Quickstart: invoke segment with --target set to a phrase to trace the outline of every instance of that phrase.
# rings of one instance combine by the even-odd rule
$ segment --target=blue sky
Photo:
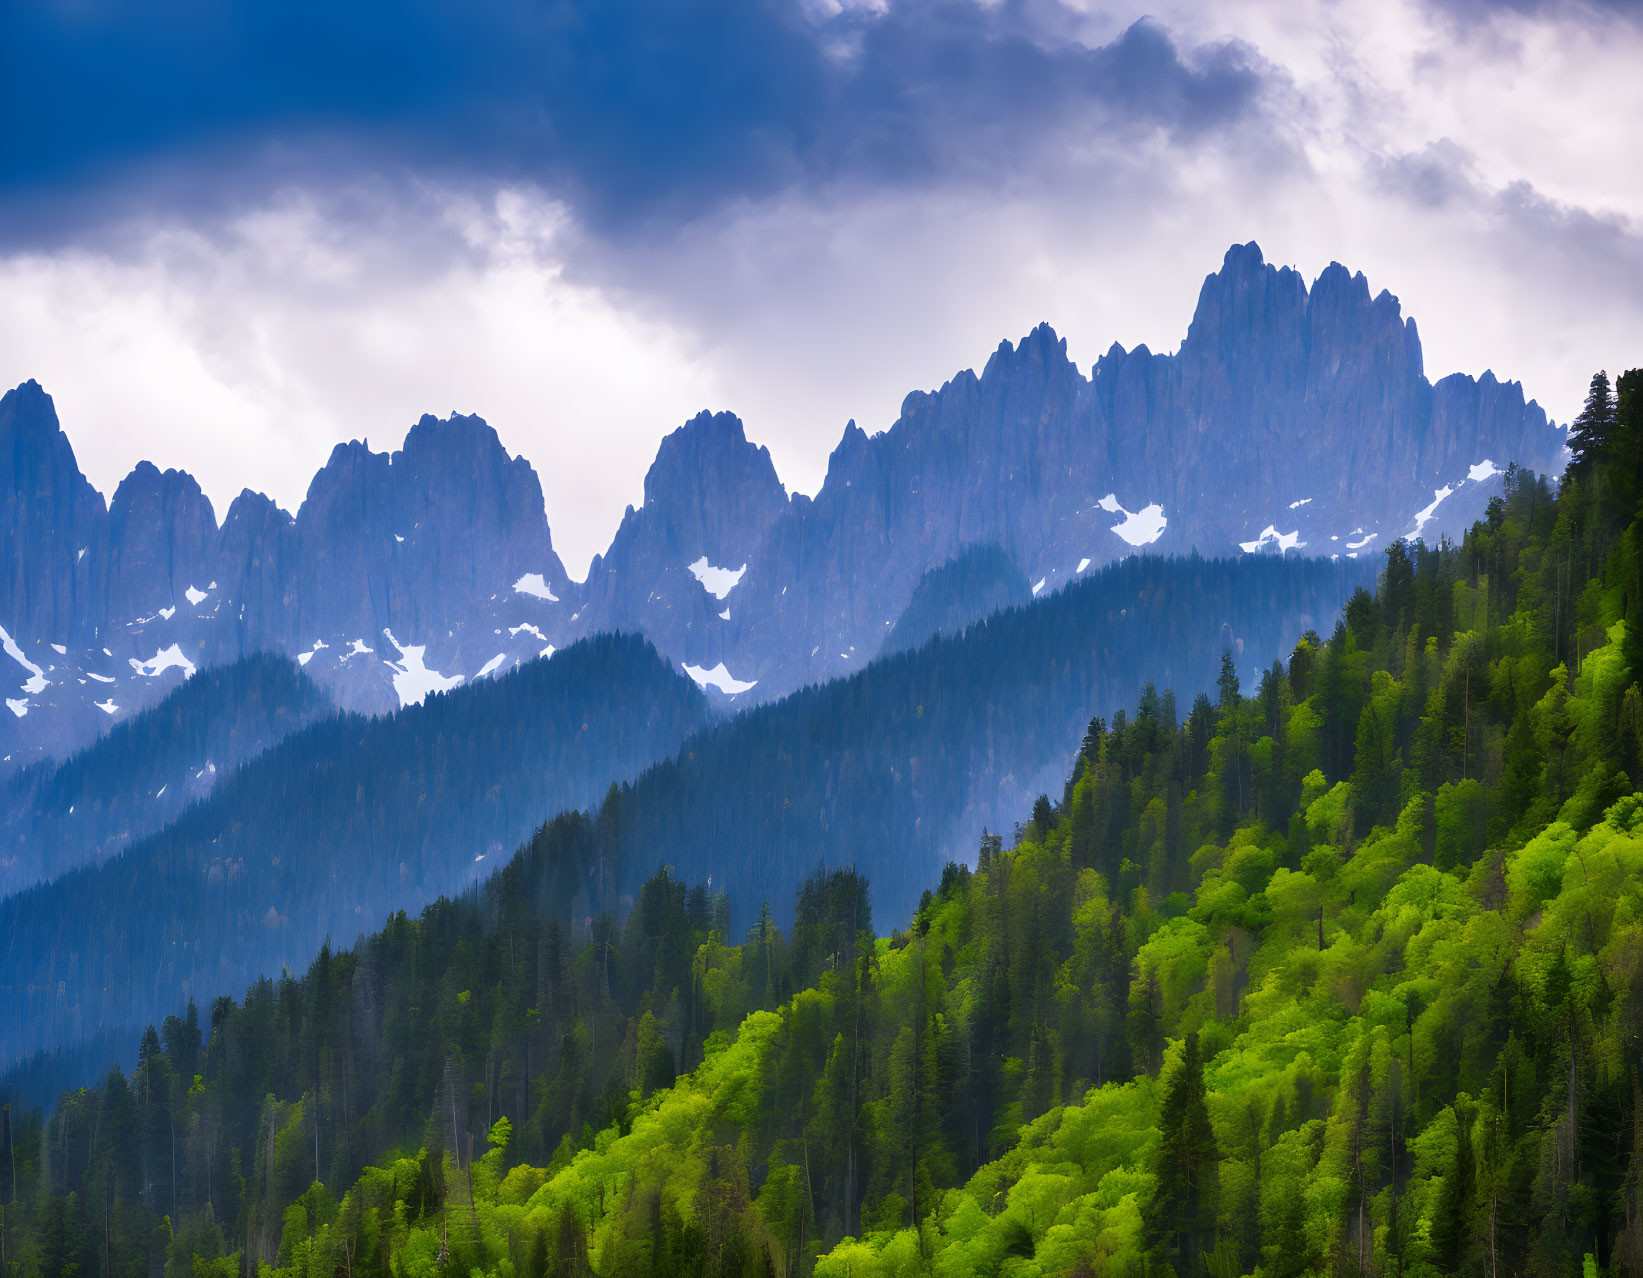
[[[608,537],[661,434],[702,406],[739,412],[793,487],[813,490],[846,418],[888,426],[906,390],[934,384],[1048,318],[1084,364],[1114,340],[1171,349],[1184,333],[1198,285],[1229,243],[1251,239],[1311,276],[1337,258],[1398,294],[1420,323],[1431,373],[1494,367],[1566,418],[1594,365],[1643,362],[1643,183],[1630,134],[1643,111],[1637,5],[1403,0],[1257,0],[1135,8],[1058,0],[678,3],[401,0],[397,3],[18,0],[0,7],[0,381],[38,377],[54,395],[88,472],[106,492],[139,456],[193,470],[219,505],[248,485],[293,506],[334,440],[358,436],[388,447],[422,411],[478,411],[541,471],[556,537],[575,573]]]

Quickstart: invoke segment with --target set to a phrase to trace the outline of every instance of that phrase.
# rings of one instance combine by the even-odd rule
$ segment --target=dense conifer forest
[[[993,614],[961,631],[875,661],[854,677],[814,686],[712,725],[621,791],[613,882],[629,896],[663,864],[690,882],[712,883],[728,894],[736,937],[755,922],[764,903],[785,926],[800,881],[819,866],[857,866],[870,878],[875,906],[890,918],[906,919],[957,846],[1014,819],[1046,785],[1059,787],[1091,714],[1115,712],[1150,678],[1168,682],[1189,695],[1214,685],[1220,655],[1231,644],[1252,669],[1289,648],[1297,633],[1338,615],[1357,584],[1375,579],[1370,565],[1267,555],[1231,561],[1135,555],[1031,604]]]
[[[31,1097],[44,1104],[65,1082],[92,1083],[113,1058],[110,1034],[124,1034],[127,1057],[142,1028],[193,996],[202,1006],[266,973],[306,969],[327,937],[345,947],[398,909],[413,909],[486,876],[548,816],[562,809],[596,804],[612,782],[638,776],[622,793],[607,895],[577,907],[583,920],[605,907],[624,914],[644,881],[660,866],[728,890],[742,929],[765,897],[784,919],[800,881],[820,863],[869,865],[876,899],[905,916],[955,845],[1022,808],[1064,771],[1091,712],[1125,705],[1145,677],[1166,676],[1192,688],[1211,685],[1222,644],[1274,655],[1315,619],[1336,615],[1369,566],[1261,556],[1238,562],[1132,557],[1042,601],[774,703],[721,719],[694,686],[639,637],[599,637],[379,720],[344,714],[313,724],[221,780],[207,799],[116,857],[0,903],[0,1062],[58,1045],[65,1065],[96,1060],[95,1072],[65,1075],[42,1094],[40,1065],[24,1064]]]
[[[154,706],[114,726],[105,737],[59,764],[37,763],[0,784],[0,896],[33,883],[51,879],[84,863],[101,861],[172,821],[190,804],[209,792],[219,778],[311,722],[335,712],[327,696],[288,657],[262,653],[198,672]]]
[[[328,935],[351,941],[399,908],[414,907],[462,888],[508,854],[553,810],[595,802],[609,784],[667,755],[713,716],[699,690],[637,636],[597,637],[558,654],[384,718],[330,714],[218,780],[209,796],[111,861],[79,868],[0,902],[0,1059],[13,1060],[52,1044],[72,1045],[112,1031],[135,1035],[192,995],[207,1002],[221,992],[242,990],[257,974],[306,967]]]
[[[1561,486],[1517,471],[1461,545],[1389,547],[1376,592],[1356,594],[1330,635],[1299,634],[1286,659],[1247,682],[1229,655],[1217,688],[1184,704],[1149,685],[1132,710],[1091,721],[1064,789],[931,881],[914,911],[875,918],[863,875],[834,868],[740,926],[725,895],[662,871],[647,879],[624,918],[611,910],[636,789],[547,824],[491,882],[274,983],[171,1016],[145,1037],[134,1068],[63,1096],[50,1115],[9,1111],[0,1146],[0,1271],[9,1274],[819,1274],[1358,1274],[1643,1274],[1643,687],[1643,649],[1629,624],[1643,595],[1643,370],[1594,384]]]

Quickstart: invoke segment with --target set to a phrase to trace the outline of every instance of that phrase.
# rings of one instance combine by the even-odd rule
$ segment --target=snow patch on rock
[[[1456,490],[1456,485],[1446,485],[1442,488],[1434,490],[1434,500],[1415,515],[1415,524],[1411,532],[1405,535],[1406,540],[1414,539],[1419,536],[1426,523],[1433,518],[1439,505]]]
[[[1157,503],[1152,503],[1135,512],[1128,511],[1118,501],[1115,494],[1110,493],[1098,502],[1100,508],[1112,514],[1122,514],[1125,518],[1110,530],[1133,547],[1154,543],[1164,532],[1167,522],[1162,506]]]
[[[1263,548],[1269,542],[1276,544],[1281,554],[1289,550],[1307,545],[1299,539],[1299,529],[1289,533],[1280,533],[1274,525],[1269,524],[1256,540],[1239,543],[1240,548],[1246,553],[1255,553]]]
[[[384,627],[383,634],[400,654],[400,662],[383,661],[393,672],[393,683],[402,707],[419,704],[432,692],[444,692],[464,682],[462,675],[447,676],[427,666],[425,662],[426,645],[401,645],[388,629]]]
[[[483,678],[497,670],[507,659],[507,654],[499,653],[490,659],[475,675],[476,679]]]
[[[558,601],[558,597],[553,594],[542,573],[532,572],[523,575],[512,584],[515,593],[524,594],[554,602]]]
[[[27,658],[10,634],[0,625],[0,648],[29,672],[30,677],[22,686],[22,690],[29,695],[37,695],[52,682],[46,679],[42,670]],[[20,719],[23,713],[14,710]]]
[[[682,670],[702,688],[714,687],[727,695],[733,696],[746,691],[756,686],[758,680],[748,681],[737,680],[728,670],[722,660],[717,665],[709,669],[682,663]]]
[[[739,568],[734,570],[712,565],[704,554],[688,566],[689,570],[710,594],[722,601],[739,582],[749,566],[745,563]]]
[[[128,659],[130,666],[138,673],[151,678],[156,677],[167,669],[178,668],[183,669],[185,678],[190,677],[196,672],[196,666],[182,651],[179,644],[174,643],[158,651],[154,657],[146,661],[141,661],[135,658]]]
[[[112,717],[118,710],[118,707],[114,700],[111,698],[106,701],[93,703],[96,707]]]
[[[185,591],[185,597],[191,606],[197,606],[207,598],[208,591],[203,591],[190,584]]]
[[[1491,459],[1485,459],[1469,468],[1467,478],[1474,482],[1483,482],[1497,475],[1504,473],[1496,467]]]

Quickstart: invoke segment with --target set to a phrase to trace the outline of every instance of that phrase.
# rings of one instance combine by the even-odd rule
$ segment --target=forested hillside
[[[378,721],[346,716],[296,735],[216,789],[210,800],[114,860],[0,904],[0,1061],[120,1029],[131,1035],[190,995],[203,1002],[287,965],[302,971],[327,936],[344,945],[400,908],[415,909],[480,877],[554,811],[595,802],[610,784],[657,764],[624,795],[607,895],[577,917],[622,906],[662,864],[703,883],[711,874],[748,918],[764,896],[784,915],[800,880],[819,863],[869,865],[879,897],[904,913],[961,838],[1008,818],[1067,767],[1091,710],[1122,706],[1146,677],[1207,686],[1223,643],[1276,654],[1289,634],[1336,614],[1367,567],[1262,557],[1235,562],[1138,558],[1109,568],[1071,589],[840,681],[715,724],[697,690],[638,639],[597,640]]]
[[[218,783],[211,795],[168,826],[100,866],[87,866],[0,903],[0,1060],[12,1061],[51,1045],[66,1046],[116,1029],[132,1036],[187,998],[241,991],[260,974],[305,968],[328,935],[345,944],[374,929],[396,908],[414,908],[481,878],[487,858],[504,859],[550,811],[595,802],[610,784],[667,755],[712,716],[698,690],[636,636],[597,639],[388,717],[338,716],[313,724]]]
[[[237,766],[333,709],[328,699],[287,657],[260,654],[198,672],[151,709],[115,725],[107,735],[61,764],[39,763],[0,783],[0,897],[83,864],[102,860],[167,824]]]
[[[951,560],[924,573],[915,587],[908,603],[896,619],[877,655],[882,656],[920,646],[938,635],[956,636],[967,626],[998,611],[1026,603],[1035,595],[1024,573],[999,546],[972,546]]]
[[[1248,687],[1229,659],[1214,694],[1180,705],[1149,687],[1134,710],[1091,723],[1064,790],[1041,799],[1011,841],[984,838],[974,867],[952,865],[887,936],[875,936],[862,878],[841,870],[805,884],[785,935],[764,917],[730,946],[730,902],[662,874],[649,880],[626,919],[577,920],[569,901],[607,899],[635,791],[549,825],[481,893],[430,909],[293,979],[170,1021],[146,1039],[136,1067],[6,1132],[4,1259],[17,1273],[342,1274],[978,1274],[1643,1273],[1643,754],[1643,654],[1626,622],[1643,594],[1643,370],[1623,377],[1618,409],[1596,384],[1562,491],[1518,472],[1460,547],[1391,546],[1377,593],[1356,595],[1328,639],[1310,633]]]
[[[1012,824],[1043,788],[1060,785],[1091,714],[1110,714],[1128,703],[1149,679],[1191,695],[1213,685],[1220,655],[1230,645],[1252,667],[1277,657],[1304,630],[1333,621],[1358,583],[1374,581],[1371,565],[1270,555],[1229,560],[1132,556],[1027,606],[992,615],[961,632],[876,661],[854,677],[810,688],[714,725],[690,741],[682,752],[621,789],[614,882],[630,895],[662,865],[691,882],[711,883],[728,893],[736,936],[752,923],[765,902],[784,925],[798,884],[818,866],[860,868],[871,881],[876,912],[904,920],[947,859],[970,848],[984,828]]]

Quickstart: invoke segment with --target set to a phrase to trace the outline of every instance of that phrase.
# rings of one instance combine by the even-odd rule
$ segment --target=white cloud
[[[562,213],[550,203],[502,194],[489,210],[451,199],[429,205],[430,224],[411,235],[386,213],[377,226],[332,218],[311,201],[294,196],[209,234],[169,225],[150,229],[110,249],[78,249],[0,259],[0,378],[9,386],[33,376],[52,394],[84,470],[106,495],[140,458],[194,472],[222,516],[241,487],[262,489],[293,510],[336,441],[364,437],[377,449],[396,447],[422,412],[476,411],[493,425],[510,451],[530,457],[542,479],[556,543],[575,572],[608,543],[625,505],[640,500],[644,470],[661,434],[702,407],[722,402],[710,365],[691,350],[693,339],[647,317],[645,304],[567,281],[553,249]]]
[[[541,474],[555,540],[575,576],[605,546],[663,434],[703,407],[739,412],[793,490],[814,492],[846,418],[882,430],[911,388],[931,388],[1047,318],[1085,368],[1112,340],[1173,350],[1184,334],[1200,284],[1230,243],[1258,239],[1269,261],[1296,265],[1310,281],[1334,258],[1395,293],[1419,323],[1429,375],[1494,368],[1567,421],[1595,367],[1628,367],[1643,344],[1643,167],[1622,162],[1643,106],[1643,33],[1617,17],[1506,14],[1455,22],[1410,0],[1235,0],[1227,6],[1168,0],[1153,13],[1186,44],[1241,38],[1269,63],[1261,111],[1229,129],[1107,138],[1073,120],[1043,142],[1040,170],[874,187],[841,181],[731,203],[682,224],[600,241],[540,191],[507,190],[483,198],[432,189],[329,206],[289,192],[217,229],[135,227],[107,246],[0,259],[0,382],[39,378],[53,394],[88,474],[107,493],[139,457],[193,470],[219,508],[247,484],[293,507],[335,441],[361,436],[391,448],[422,412],[478,412]],[[1109,40],[1131,15],[1090,14],[1088,39]]]

